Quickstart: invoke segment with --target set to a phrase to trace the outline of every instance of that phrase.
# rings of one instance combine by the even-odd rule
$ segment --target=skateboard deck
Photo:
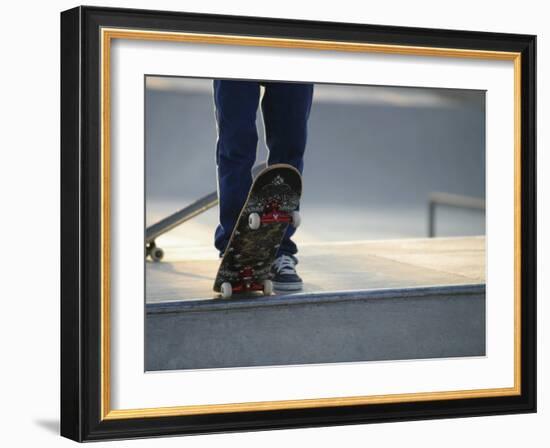
[[[262,291],[268,296],[272,291],[270,270],[288,225],[299,226],[299,215],[297,211],[302,191],[302,182],[300,172],[293,167],[285,164],[274,164],[261,171],[254,180],[247,199],[241,211],[220,264],[213,288],[215,292],[220,292],[223,298],[231,297],[232,293],[258,291]]]

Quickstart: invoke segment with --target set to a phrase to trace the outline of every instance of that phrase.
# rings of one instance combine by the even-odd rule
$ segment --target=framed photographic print
[[[61,253],[61,434],[77,441],[536,412],[536,319],[535,36],[90,7],[79,7],[61,13]]]

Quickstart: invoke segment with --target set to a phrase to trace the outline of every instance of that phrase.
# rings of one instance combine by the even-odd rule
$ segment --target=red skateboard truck
[[[288,223],[292,225],[296,228],[301,224],[300,215],[298,211],[294,211],[290,213],[280,210],[279,202],[273,201],[266,205],[261,215],[258,213],[251,213],[248,220],[249,226],[252,230],[257,230],[261,224],[278,223]]]
[[[226,282],[222,283],[221,288],[221,294],[222,298],[230,298],[233,293],[246,292],[263,291],[264,295],[271,295],[273,291],[273,285],[271,280],[267,279],[260,283],[254,281],[254,269],[248,266],[239,271],[239,280],[233,284]]]

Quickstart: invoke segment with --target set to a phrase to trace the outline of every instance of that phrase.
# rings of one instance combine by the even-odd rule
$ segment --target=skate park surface
[[[146,261],[146,338],[145,367],[146,371],[287,365],[485,356],[485,236],[320,243],[303,244],[300,249],[300,274],[304,280],[304,291],[290,293],[235,295],[230,299],[221,299],[211,290],[219,259],[180,260],[177,251],[167,251],[167,260],[162,262]]]
[[[423,286],[479,284],[485,283],[485,237],[458,237],[340,242],[301,244],[300,249],[298,271],[304,281],[304,289],[296,293],[275,292],[275,296],[284,295],[291,296],[311,293]],[[171,301],[214,300],[219,296],[211,290],[219,263],[218,258],[200,259],[195,250],[196,259],[185,259],[184,249],[165,249],[166,257],[162,262],[146,261],[146,300],[148,304]],[[247,295],[239,295],[234,298],[261,298],[260,292]]]

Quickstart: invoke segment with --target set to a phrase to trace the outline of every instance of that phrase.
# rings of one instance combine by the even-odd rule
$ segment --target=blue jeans
[[[256,157],[258,137],[256,125],[256,117],[260,96],[260,86],[264,86],[265,90],[261,103],[262,112],[265,128],[266,145],[269,151],[268,164],[285,163],[293,166],[303,173],[303,159],[307,137],[307,122],[310,111],[313,93],[313,85],[301,83],[214,80],[214,99],[218,133],[216,152],[219,204],[219,224],[215,232],[215,246],[222,254],[226,247],[252,183],[251,169],[255,162]],[[280,247],[279,254],[297,254],[297,247],[291,239],[295,229],[289,225]]]

